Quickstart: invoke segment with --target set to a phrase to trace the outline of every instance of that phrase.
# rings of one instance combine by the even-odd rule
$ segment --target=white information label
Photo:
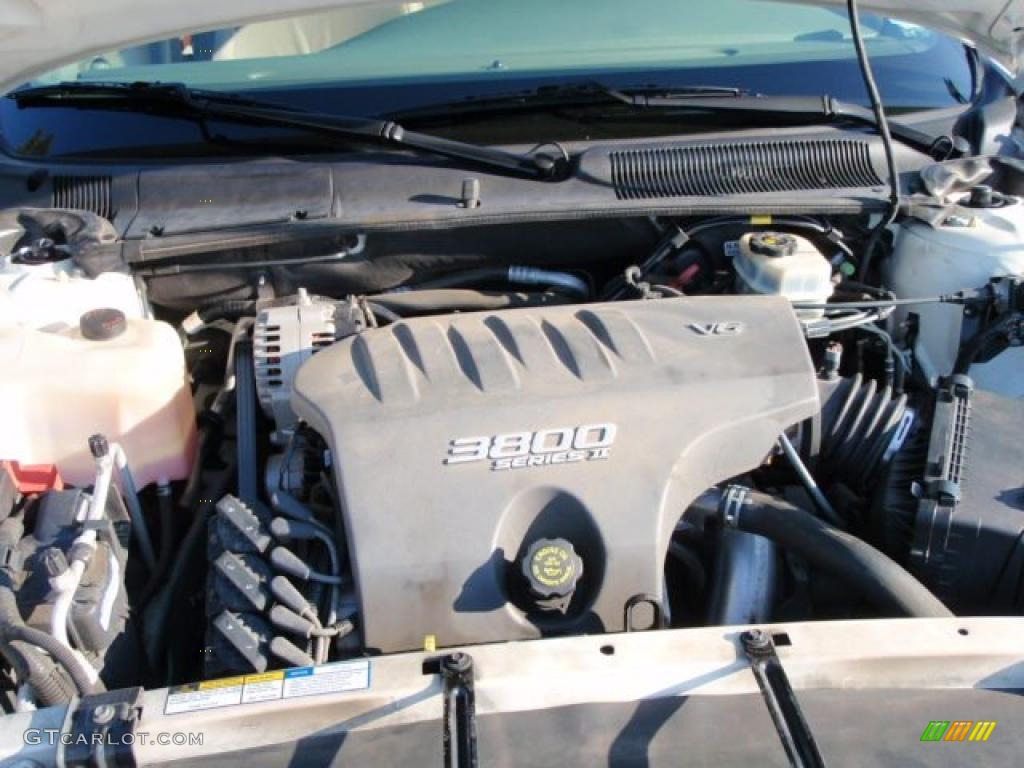
[[[165,714],[180,714],[243,704],[369,689],[370,685],[370,661],[357,660],[250,675],[198,683],[173,688],[169,691],[165,707]]]
[[[172,689],[168,696],[165,708],[165,714],[176,714],[218,708],[240,704],[242,700],[242,677],[211,681]]]
[[[286,670],[285,675],[283,697],[289,698],[367,689],[370,682],[370,668],[369,661],[357,661],[353,662],[342,662],[315,667],[310,667]]]

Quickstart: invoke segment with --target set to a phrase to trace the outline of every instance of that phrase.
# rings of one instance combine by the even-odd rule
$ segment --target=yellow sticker
[[[215,680],[205,681],[198,684],[198,690],[212,690],[216,689],[242,685],[245,677],[239,676],[237,677],[227,678]]]
[[[259,674],[249,675],[244,678],[244,682],[247,684],[266,682],[284,679],[284,671],[276,671]]]
[[[771,215],[754,215],[750,217],[750,225],[771,225],[773,220]]]
[[[437,647],[436,635],[429,634],[424,636],[423,650],[426,652],[435,652]]]

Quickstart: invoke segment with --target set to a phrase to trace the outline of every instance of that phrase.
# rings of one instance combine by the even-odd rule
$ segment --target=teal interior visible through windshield
[[[496,83],[516,77],[642,71],[648,77],[656,71],[688,72],[692,82],[703,82],[702,71],[724,72],[790,63],[813,69],[818,62],[856,62],[845,9],[763,0],[718,0],[706,4],[669,0],[428,0],[421,2],[386,2],[342,7],[317,14],[204,31],[92,57],[39,77],[32,85],[71,80],[183,82],[191,86],[235,91],[331,84],[437,82],[472,79]],[[938,49],[948,52],[946,70],[932,68],[931,87],[922,87],[922,78],[911,78],[905,83],[882,77],[883,94],[907,107],[933,107],[953,104],[971,95],[970,68],[958,42],[917,26],[865,15],[865,36],[869,52],[883,72],[885,59],[921,57],[922,64]],[[794,69],[794,82],[773,84],[779,92],[804,92]]]

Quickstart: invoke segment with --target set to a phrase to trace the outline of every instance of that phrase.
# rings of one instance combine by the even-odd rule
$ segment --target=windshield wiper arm
[[[875,115],[871,109],[839,100],[827,94],[816,96],[769,96],[738,87],[709,85],[658,86],[652,85],[616,88],[594,80],[543,85],[532,90],[469,98],[390,113],[386,117],[405,120],[433,120],[491,113],[526,112],[567,107],[584,107],[613,103],[619,103],[643,110],[688,111],[713,114],[756,114],[837,122],[846,121],[876,127]],[[903,124],[889,121],[891,133],[905,143],[921,151],[933,154],[940,138]]]
[[[688,110],[713,113],[738,113],[815,118],[836,121],[848,121],[876,127],[875,115],[871,109],[836,99],[827,94],[819,96],[770,96],[737,94],[736,99],[724,99],[719,96],[708,98],[687,95],[640,93],[607,89],[606,94],[621,102],[642,109]],[[931,154],[940,138],[906,125],[889,121],[892,135],[917,149]]]
[[[543,153],[521,155],[494,148],[447,139],[408,130],[393,121],[299,110],[283,105],[214,91],[191,89],[181,83],[110,83],[69,82],[23,89],[8,95],[21,106],[53,106],[62,104],[100,108],[159,106],[184,109],[188,116],[200,119],[217,119],[252,125],[293,128],[431,154],[474,164],[490,170],[537,180],[551,180],[558,170],[558,157]]]

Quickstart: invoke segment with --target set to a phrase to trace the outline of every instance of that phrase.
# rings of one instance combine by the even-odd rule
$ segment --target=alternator
[[[343,321],[339,324],[337,303],[325,298],[309,296],[304,289],[300,289],[293,304],[269,307],[260,311],[257,317],[253,334],[256,387],[260,403],[265,413],[276,424],[277,437],[290,432],[298,421],[291,407],[290,400],[295,377],[301,365],[321,348],[332,345],[338,338],[356,329],[344,330],[348,324]]]

